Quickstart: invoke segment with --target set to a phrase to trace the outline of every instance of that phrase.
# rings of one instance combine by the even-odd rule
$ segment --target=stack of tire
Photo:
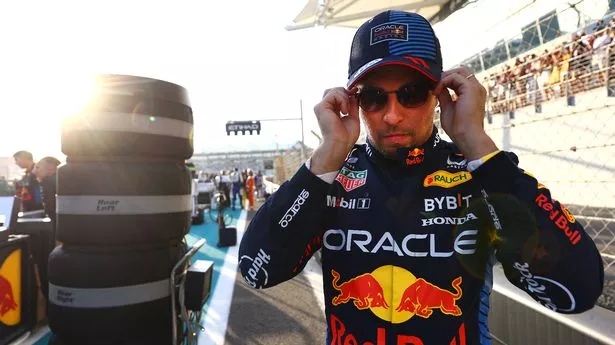
[[[171,344],[171,322],[178,322],[170,311],[170,272],[186,250],[182,240],[191,226],[191,175],[184,163],[193,153],[193,116],[186,89],[177,85],[159,80],[131,76],[105,75],[97,79],[95,96],[83,111],[66,119],[62,126],[62,150],[67,156],[67,163],[57,170],[57,238],[62,244],[54,249],[49,258],[49,290],[48,321],[54,336],[53,343],[62,345]]]

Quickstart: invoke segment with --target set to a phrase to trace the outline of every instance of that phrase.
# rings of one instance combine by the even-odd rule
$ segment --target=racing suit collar
[[[433,126],[431,135],[426,142],[419,146],[405,147],[397,149],[397,155],[395,158],[385,157],[382,153],[378,151],[368,137],[366,141],[366,151],[368,158],[376,163],[391,167],[395,166],[405,168],[412,168],[421,166],[424,161],[434,150],[441,143],[441,139],[435,126]]]

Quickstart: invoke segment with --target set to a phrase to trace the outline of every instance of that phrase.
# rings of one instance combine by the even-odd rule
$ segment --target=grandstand
[[[253,151],[220,152],[216,153],[199,153],[192,156],[191,160],[196,166],[198,170],[207,173],[217,173],[223,170],[227,170],[235,168],[242,170],[249,168],[255,171],[262,171],[265,176],[271,177],[274,183],[280,184],[292,177],[299,167],[305,160],[312,153],[313,149],[304,145],[304,153],[305,157],[301,157],[302,152],[301,147],[301,142],[299,141],[289,148],[284,149]]]

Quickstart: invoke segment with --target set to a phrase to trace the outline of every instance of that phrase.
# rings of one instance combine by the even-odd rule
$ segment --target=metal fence
[[[552,195],[569,208],[593,239],[602,256],[605,270],[605,289],[597,304],[615,312],[615,123],[615,34],[609,27],[595,32],[594,41],[603,34],[611,35],[612,42],[594,47],[583,41],[588,38],[578,37],[566,45],[557,46],[541,55],[531,56],[521,63],[497,73],[487,71],[477,75],[489,92],[485,129],[501,149],[514,151],[519,157],[521,166],[531,172],[552,191]]]

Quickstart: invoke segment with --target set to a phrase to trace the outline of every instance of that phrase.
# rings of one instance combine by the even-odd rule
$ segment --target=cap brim
[[[355,86],[365,75],[374,70],[383,66],[390,65],[399,65],[411,68],[419,72],[430,80],[436,83],[440,80],[442,68],[432,61],[420,60],[426,64],[426,66],[412,60],[408,57],[398,56],[389,56],[389,57],[373,60],[365,64],[354,73],[349,79],[347,83],[347,88],[349,89]]]

